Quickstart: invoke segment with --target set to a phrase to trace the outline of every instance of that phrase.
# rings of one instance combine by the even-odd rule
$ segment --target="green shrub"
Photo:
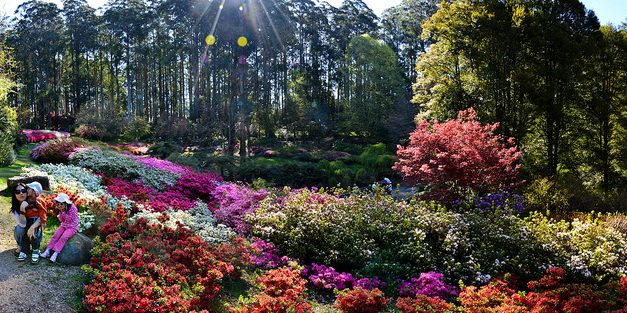
[[[528,187],[527,186],[523,192],[524,200],[524,207],[530,211],[543,211],[548,209],[553,210],[566,210],[568,207],[568,196],[567,191],[563,188],[555,181],[548,178],[540,178],[531,182]]]
[[[0,103],[0,166],[7,166],[15,162],[15,153],[13,149],[13,144],[14,144],[18,127],[17,122],[17,116],[15,110]]]
[[[513,272],[525,276],[541,273],[541,269],[552,261],[551,254],[542,248],[542,244],[529,235],[530,231],[519,217],[484,214],[479,212],[456,213],[431,203],[413,201],[409,202],[398,202],[383,192],[372,194],[347,191],[339,189],[330,193],[308,190],[288,191],[285,197],[273,195],[261,202],[259,209],[249,217],[254,235],[273,242],[291,257],[298,258],[305,262],[319,262],[383,278],[391,278],[406,271],[407,275],[434,270],[440,271],[449,277],[467,282],[485,282],[492,276],[505,272]]]
[[[152,135],[151,128],[151,124],[144,118],[134,118],[134,119],[126,123],[123,129],[122,133],[121,138],[126,141],[136,141],[148,139]]]
[[[110,141],[118,139],[123,130],[125,125],[125,121],[123,116],[119,114],[97,114],[91,110],[81,110],[77,118],[76,123],[78,126],[76,130],[77,135],[84,138],[96,140]]]
[[[151,146],[148,152],[151,156],[160,158],[164,159],[170,156],[171,154],[176,152],[179,153],[182,151],[182,147],[174,142],[168,141],[161,141],[163,142],[158,142]]]
[[[627,274],[627,236],[611,224],[605,221],[605,216],[592,213],[586,214],[581,218],[576,218],[572,221],[561,220],[557,221],[539,213],[533,213],[524,221],[531,234],[554,256],[552,265],[563,267],[568,270],[586,277],[601,279],[620,276]]]

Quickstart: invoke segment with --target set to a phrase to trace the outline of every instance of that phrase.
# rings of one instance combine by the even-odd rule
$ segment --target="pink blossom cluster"
[[[52,139],[62,138],[66,138],[71,135],[67,132],[54,131],[46,130],[22,130],[22,133],[26,136],[29,143],[44,141]]]
[[[152,157],[144,157],[132,155],[133,159],[140,163],[144,164],[145,166],[161,170],[180,175],[183,175],[194,172],[191,168],[177,164],[167,160],[164,160]]]
[[[419,294],[431,297],[437,297],[445,300],[447,297],[456,296],[460,293],[459,289],[444,282],[444,275],[436,272],[426,272],[428,273],[423,273],[417,278],[412,278],[408,281],[402,281],[399,288],[399,297],[415,297]]]
[[[213,197],[217,203],[217,209],[213,212],[215,217],[218,222],[226,225],[234,229],[239,235],[246,235],[250,233],[251,225],[244,221],[244,217],[248,214],[254,212],[258,207],[259,202],[267,197],[268,193],[264,190],[254,190],[250,188],[232,183],[228,183],[216,187],[213,193]]]

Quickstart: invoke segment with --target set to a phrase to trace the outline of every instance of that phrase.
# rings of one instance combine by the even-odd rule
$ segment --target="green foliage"
[[[136,141],[148,139],[152,135],[151,130],[151,126],[147,119],[143,118],[135,118],[130,121],[128,121],[124,127],[121,137],[122,140],[129,141]]]
[[[0,103],[0,166],[7,166],[13,164],[16,158],[13,146],[18,128],[15,110],[5,105]]]
[[[253,225],[253,234],[276,243],[285,252],[306,262],[321,262],[383,278],[390,278],[434,270],[440,271],[453,280],[461,279],[466,282],[484,282],[491,276],[505,272],[514,272],[524,276],[531,276],[540,272],[542,268],[553,261],[552,255],[530,234],[529,228],[519,217],[508,215],[487,214],[476,212],[455,213],[433,204],[421,202],[398,202],[385,193],[369,194],[343,190],[321,191],[316,192],[308,190],[288,191],[285,197],[272,195],[261,203],[260,208],[249,218]]]
[[[319,160],[308,152],[300,152],[294,149],[282,149],[282,157],[264,158],[254,158],[243,162],[236,170],[236,179],[252,182],[255,178],[262,178],[273,185],[280,186],[302,187],[315,186],[335,186],[339,184],[343,186],[360,185],[369,185],[375,181],[391,174],[391,165],[397,160],[386,148],[384,144],[380,143],[354,151],[363,151],[357,156],[344,157],[336,161]],[[293,158],[285,158],[291,155]]]
[[[540,211],[548,209],[555,210],[564,210],[568,208],[568,195],[566,190],[555,181],[548,178],[539,178],[532,181],[526,188],[523,193],[524,195],[524,207],[530,210],[538,210]]]
[[[78,116],[76,121],[77,127],[76,132],[79,136],[88,139],[110,141],[118,139],[124,128],[125,123],[122,114],[112,114],[108,113],[104,114],[99,114],[89,110],[83,110]]]
[[[534,213],[524,221],[533,236],[546,247],[548,251],[554,255],[556,264],[585,277],[589,277],[601,280],[610,277],[619,277],[627,273],[627,236],[600,218],[602,216],[591,213],[570,222],[563,220],[557,221],[538,213]]]
[[[344,113],[344,128],[347,133],[353,132],[381,138],[386,134],[386,122],[397,101],[401,101],[403,94],[403,77],[394,53],[384,42],[375,39],[366,34],[352,38],[346,53],[346,61],[348,65],[345,71],[347,79],[347,107]]]
[[[181,152],[182,148],[181,146],[173,142],[169,141],[162,141],[156,143],[150,147],[149,151],[148,151],[151,156],[160,158],[164,159],[176,152]]]

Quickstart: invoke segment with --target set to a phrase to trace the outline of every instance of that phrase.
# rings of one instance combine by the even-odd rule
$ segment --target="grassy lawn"
[[[19,176],[22,167],[27,166],[33,164],[30,154],[31,150],[37,145],[35,144],[28,144],[21,147],[17,153],[17,158],[16,162],[12,165],[7,167],[0,167],[0,207],[7,207],[10,203],[10,195],[8,195],[6,191],[8,178],[15,176]]]

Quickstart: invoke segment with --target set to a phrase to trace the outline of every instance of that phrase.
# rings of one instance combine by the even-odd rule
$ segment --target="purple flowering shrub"
[[[417,278],[412,278],[408,281],[401,281],[399,288],[399,297],[415,297],[419,294],[431,297],[437,297],[443,299],[453,296],[457,296],[460,291],[455,286],[449,285],[444,282],[444,275],[436,272],[426,272],[428,273],[423,273]]]
[[[515,214],[523,212],[523,200],[522,196],[516,194],[506,190],[503,190],[498,192],[481,197],[476,197],[472,199],[472,204],[474,208],[482,212],[486,213],[490,212],[502,214]]]
[[[258,239],[251,242],[251,248],[253,249],[254,253],[251,254],[251,259],[254,265],[257,267],[265,269],[273,269],[281,267],[286,265],[290,259],[286,256],[281,256],[279,251],[273,243]]]
[[[265,199],[268,193],[263,189],[257,191],[244,186],[231,183],[227,183],[216,187],[212,195],[217,203],[217,209],[213,212],[214,216],[219,223],[224,224],[234,229],[238,234],[243,235],[249,234],[252,226],[243,219],[246,215],[255,211],[258,207],[261,200]]]
[[[309,266],[306,266],[302,273],[303,276],[307,278],[313,285],[319,289],[330,290],[336,289],[339,290],[350,288],[360,287],[367,290],[372,290],[376,288],[382,288],[386,284],[375,277],[374,279],[366,278],[357,279],[350,273],[336,271],[334,268],[320,264],[313,263]]]

